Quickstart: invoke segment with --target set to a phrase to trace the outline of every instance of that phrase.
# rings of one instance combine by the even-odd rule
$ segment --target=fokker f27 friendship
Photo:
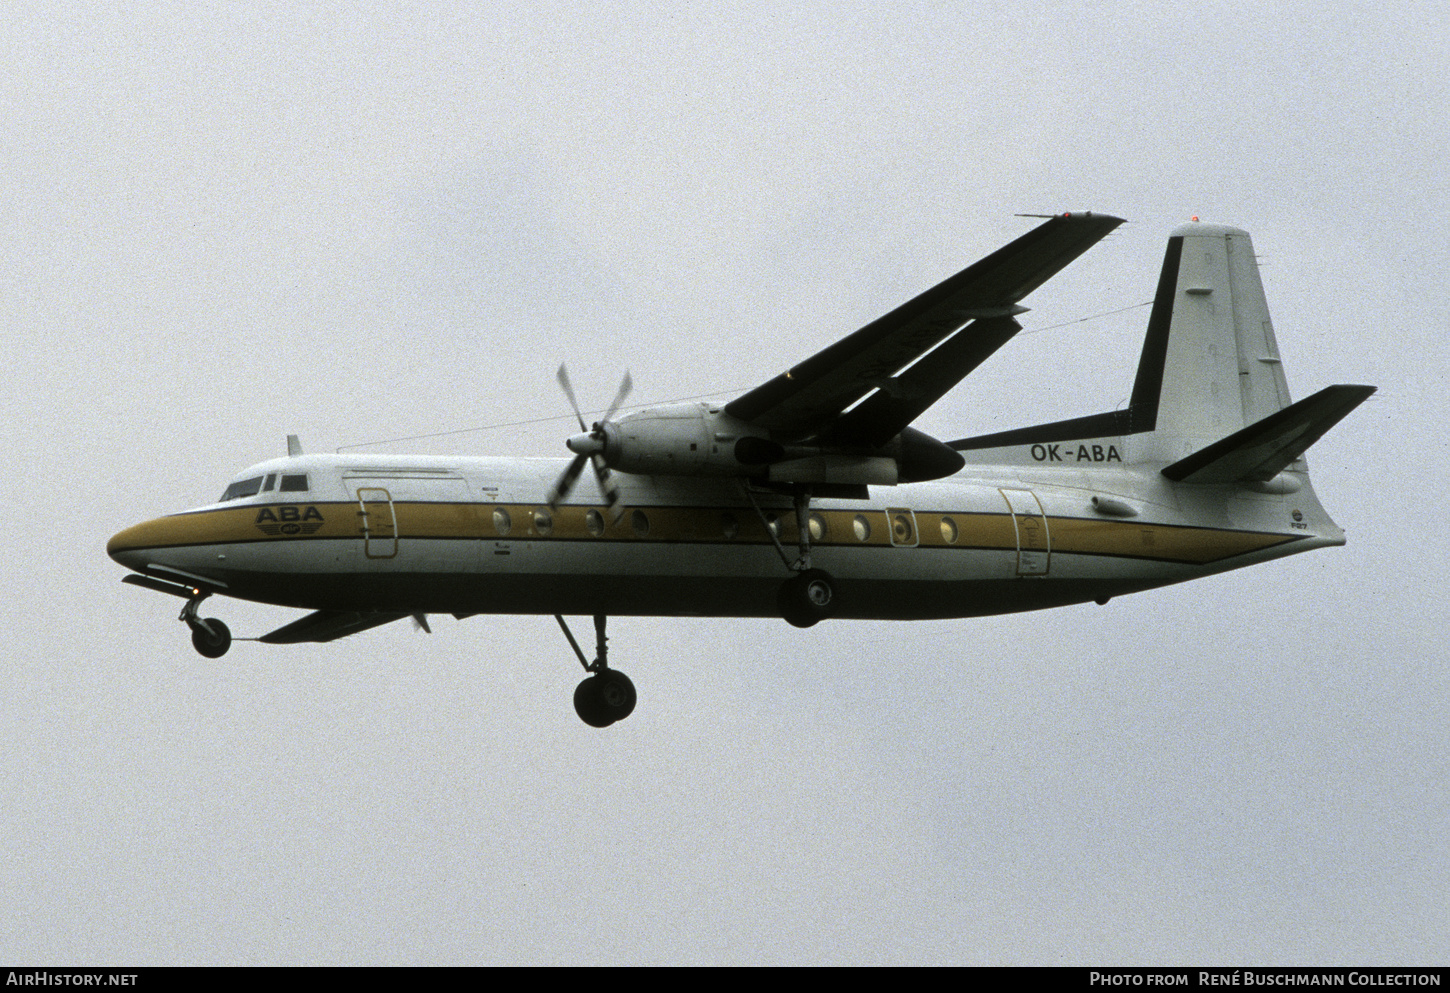
[[[1057,215],[944,282],[729,403],[676,402],[617,416],[630,386],[627,374],[606,416],[587,426],[563,367],[558,374],[581,428],[566,441],[572,460],[304,453],[292,436],[288,455],[241,471],[215,503],[132,526],[111,538],[107,552],[132,571],[123,581],[185,599],[181,615],[200,654],[219,658],[233,640],[225,624],[197,613],[202,600],[217,594],[313,611],[257,640],[274,644],[327,641],[410,616],[426,629],[426,614],[554,614],[586,673],[573,698],[581,719],[600,728],[630,715],[637,697],[631,681],[608,663],[605,630],[608,615],[780,617],[802,628],[827,618],[900,619],[971,617],[1095,602],[1345,542],[1310,486],[1304,451],[1375,389],[1337,384],[1291,403],[1251,242],[1244,230],[1194,221],[1170,235],[1130,401],[1124,409],[944,443],[909,425],[1021,329],[1022,300],[1123,222],[1102,213]],[[593,615],[596,657],[587,660],[562,615]]]

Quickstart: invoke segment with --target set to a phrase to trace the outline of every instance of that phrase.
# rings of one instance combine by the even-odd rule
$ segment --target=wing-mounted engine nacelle
[[[885,445],[877,448],[794,445],[785,447],[786,457],[767,466],[766,478],[775,482],[887,485],[927,481],[952,475],[963,467],[965,460],[961,454],[921,431],[908,427]]]
[[[651,408],[596,425],[594,433],[570,439],[569,447],[578,453],[600,451],[609,468],[628,473],[655,475],[761,476],[779,482],[891,485],[940,478],[960,470],[964,457],[941,442],[910,427],[882,447],[872,448],[776,443],[757,428],[705,403],[680,403]]]
[[[603,434],[602,455],[608,466],[621,472],[654,475],[699,475],[732,476],[757,474],[764,465],[785,456],[784,448],[747,424],[722,412],[719,408],[700,403],[681,403],[653,407],[595,426]],[[572,438],[569,448],[578,451]]]

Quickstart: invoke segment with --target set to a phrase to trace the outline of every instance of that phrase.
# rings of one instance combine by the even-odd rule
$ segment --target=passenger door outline
[[[1050,567],[1050,536],[1045,511],[1035,493],[1029,490],[1000,489],[1012,515],[1018,549],[1017,572],[1018,577],[1047,575]]]
[[[373,486],[359,486],[356,491],[359,507],[360,532],[364,538],[365,557],[372,559],[384,559],[397,557],[398,541],[396,515],[390,492],[385,488]]]

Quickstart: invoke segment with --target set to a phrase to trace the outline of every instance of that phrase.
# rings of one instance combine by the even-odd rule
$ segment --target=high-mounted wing
[[[886,444],[1019,331],[1022,327],[1012,316],[977,319],[941,344],[832,424],[823,440],[830,444],[875,448]]]
[[[1123,222],[1120,218],[1088,212],[1058,215],[919,296],[726,405],[726,413],[769,431],[783,441],[822,436],[837,444],[878,446],[891,438],[1021,329],[1014,317],[1026,310],[1018,302]],[[874,388],[877,392],[843,418],[839,416]]]

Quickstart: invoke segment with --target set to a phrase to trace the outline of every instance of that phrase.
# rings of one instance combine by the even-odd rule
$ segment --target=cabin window
[[[219,501],[223,502],[253,496],[260,492],[264,479],[263,475],[234,482],[227,487]]]
[[[281,482],[279,488],[280,492],[306,492],[309,488],[307,474],[284,474],[281,478]]]
[[[605,523],[603,518],[599,511],[591,508],[586,513],[586,527],[589,534],[595,537],[601,537],[604,533],[605,527]]]
[[[500,507],[494,509],[492,513],[492,519],[495,530],[499,536],[507,536],[511,529],[511,517],[506,509]]]
[[[821,541],[826,537],[827,531],[827,526],[826,521],[822,515],[815,513],[811,513],[808,518],[808,529],[810,537],[812,541]]]
[[[855,536],[858,541],[864,542],[869,539],[871,532],[871,527],[867,518],[863,515],[857,514],[853,520],[853,531]]]
[[[533,514],[533,521],[535,529],[540,536],[548,536],[552,533],[553,525],[553,520],[551,514],[545,510],[536,510]]]
[[[940,527],[942,538],[947,544],[954,544],[958,539],[959,533],[958,528],[952,517],[944,516],[941,521]]]
[[[631,527],[637,537],[645,537],[649,534],[650,524],[647,515],[641,510],[634,510],[631,515]]]
[[[908,514],[899,512],[891,518],[892,538],[893,543],[899,545],[907,545],[914,544],[916,540],[912,522]]]
[[[732,540],[739,534],[739,523],[736,517],[728,512],[721,515],[721,527],[723,536],[728,540]]]

